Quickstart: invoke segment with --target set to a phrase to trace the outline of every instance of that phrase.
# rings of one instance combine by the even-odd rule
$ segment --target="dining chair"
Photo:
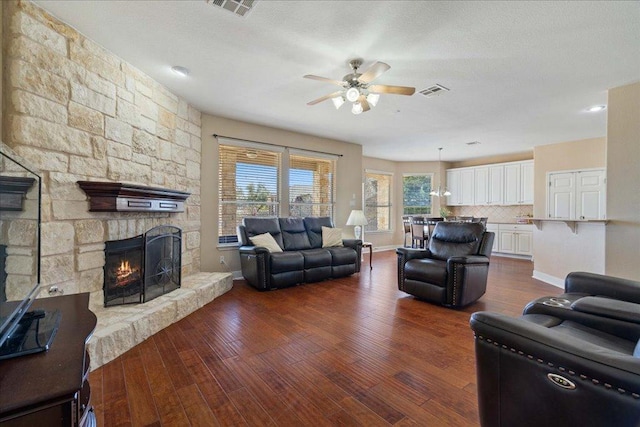
[[[407,236],[411,236],[411,216],[407,215],[403,215],[402,217],[403,227],[404,232],[403,247],[408,247],[407,242]]]
[[[428,239],[428,235],[425,234],[425,228],[426,222],[424,217],[413,216],[411,219],[412,248],[420,247],[418,248],[424,248],[425,244]]]
[[[438,222],[444,221],[444,217],[430,217],[425,219],[426,223],[425,231],[427,235],[427,239],[430,239],[433,233],[435,227]]]
[[[460,222],[474,222],[473,219],[475,218],[472,216],[457,216],[456,220]]]
[[[487,225],[488,217],[474,217],[472,221],[470,222],[477,222],[482,224],[485,228],[486,230]]]

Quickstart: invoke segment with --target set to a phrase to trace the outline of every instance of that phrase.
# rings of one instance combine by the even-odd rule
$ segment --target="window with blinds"
[[[431,193],[433,174],[408,174],[403,176],[403,211],[405,215],[420,214],[431,214],[432,212],[430,191]]]
[[[238,242],[236,231],[236,227],[241,223],[243,218],[249,216],[279,216],[279,200],[278,187],[281,156],[280,152],[241,146],[219,144],[219,223],[218,228],[219,244],[234,244]]]
[[[365,227],[365,231],[391,231],[391,199],[392,177],[391,173],[365,171],[365,184],[364,188],[365,208],[364,212],[368,223]]]
[[[335,160],[333,159],[291,152],[289,159],[289,215],[294,217],[323,216],[333,217],[334,199]]]

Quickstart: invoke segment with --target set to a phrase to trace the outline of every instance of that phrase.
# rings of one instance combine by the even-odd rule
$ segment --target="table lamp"
[[[362,210],[352,210],[346,223],[346,225],[354,225],[354,234],[356,239],[361,239],[363,233],[362,226],[369,224]]]

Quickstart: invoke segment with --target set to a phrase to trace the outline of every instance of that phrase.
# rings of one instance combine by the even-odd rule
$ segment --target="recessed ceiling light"
[[[598,112],[606,109],[606,105],[595,105],[597,106],[593,106],[587,109],[588,112]]]
[[[190,73],[189,69],[186,68],[181,66],[175,66],[171,67],[171,69],[174,73],[182,77],[187,77]]]

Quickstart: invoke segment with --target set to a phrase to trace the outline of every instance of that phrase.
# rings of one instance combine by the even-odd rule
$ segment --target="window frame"
[[[310,206],[313,212],[329,212],[329,216],[334,220],[336,209],[337,172],[339,155],[298,149],[266,143],[261,143],[230,138],[218,137],[217,142],[218,161],[217,184],[218,191],[217,202],[217,248],[224,248],[238,247],[240,243],[236,237],[228,233],[223,234],[223,214],[224,206],[235,205],[267,205],[272,207],[273,215],[263,215],[267,217],[277,217],[290,216],[292,206]],[[223,164],[225,160],[222,155],[223,147],[242,148],[276,154],[278,156],[276,170],[275,201],[244,201],[240,202],[236,199],[223,200]],[[290,168],[292,156],[304,157],[310,160],[330,161],[330,165],[329,180],[330,178],[329,200],[325,202],[295,203],[290,201],[291,186],[290,181]],[[238,219],[238,208],[236,207],[235,220],[236,226],[240,224],[245,215]],[[233,178],[236,189],[238,180],[236,174]],[[233,169],[237,170],[237,159]]]
[[[218,173],[217,177],[218,181],[217,234],[217,247],[237,247],[239,244],[238,237],[228,233],[222,234],[223,226],[224,207],[235,205],[235,221],[234,230],[241,221],[237,216],[241,205],[247,207],[254,205],[267,206],[270,211],[280,213],[282,202],[281,180],[283,165],[283,154],[284,150],[280,147],[253,143],[246,141],[238,141],[219,138],[218,145]],[[275,183],[271,183],[275,191],[275,200],[269,201],[252,201],[237,199],[233,199],[223,200],[223,182],[222,177],[223,173],[223,151],[225,148],[253,150],[270,155],[276,155],[276,160],[275,164],[276,170]],[[237,195],[237,175],[233,177],[234,183],[234,188]],[[233,170],[237,170],[237,165],[240,163],[236,159]],[[268,217],[274,215],[269,214],[265,215],[255,215]],[[247,164],[252,164],[249,160]]]
[[[372,229],[368,228],[372,222],[371,220],[365,228],[365,232],[370,233],[375,233],[394,232],[394,227],[393,199],[394,175],[392,172],[369,169],[365,169],[365,175],[363,193],[364,200],[363,204],[365,215],[368,219],[368,212],[370,208],[377,210],[380,209],[387,209],[387,218],[388,226],[385,230],[380,228]],[[388,176],[388,190],[387,188],[388,197],[387,204],[378,204],[380,203],[370,204],[368,201],[367,186],[368,175]],[[381,222],[376,221],[376,225]],[[376,218],[378,218],[377,211],[376,213]]]
[[[433,197],[429,193],[433,190],[434,176],[435,175],[433,172],[415,173],[407,172],[402,174],[402,203],[403,207],[402,209],[403,215],[433,215]],[[429,185],[429,190],[426,195],[428,198],[428,208],[429,212],[408,212],[406,208],[413,208],[418,209],[422,206],[418,205],[411,205],[407,206],[405,203],[405,179],[408,177],[412,177],[415,176],[428,176],[430,180]]]

